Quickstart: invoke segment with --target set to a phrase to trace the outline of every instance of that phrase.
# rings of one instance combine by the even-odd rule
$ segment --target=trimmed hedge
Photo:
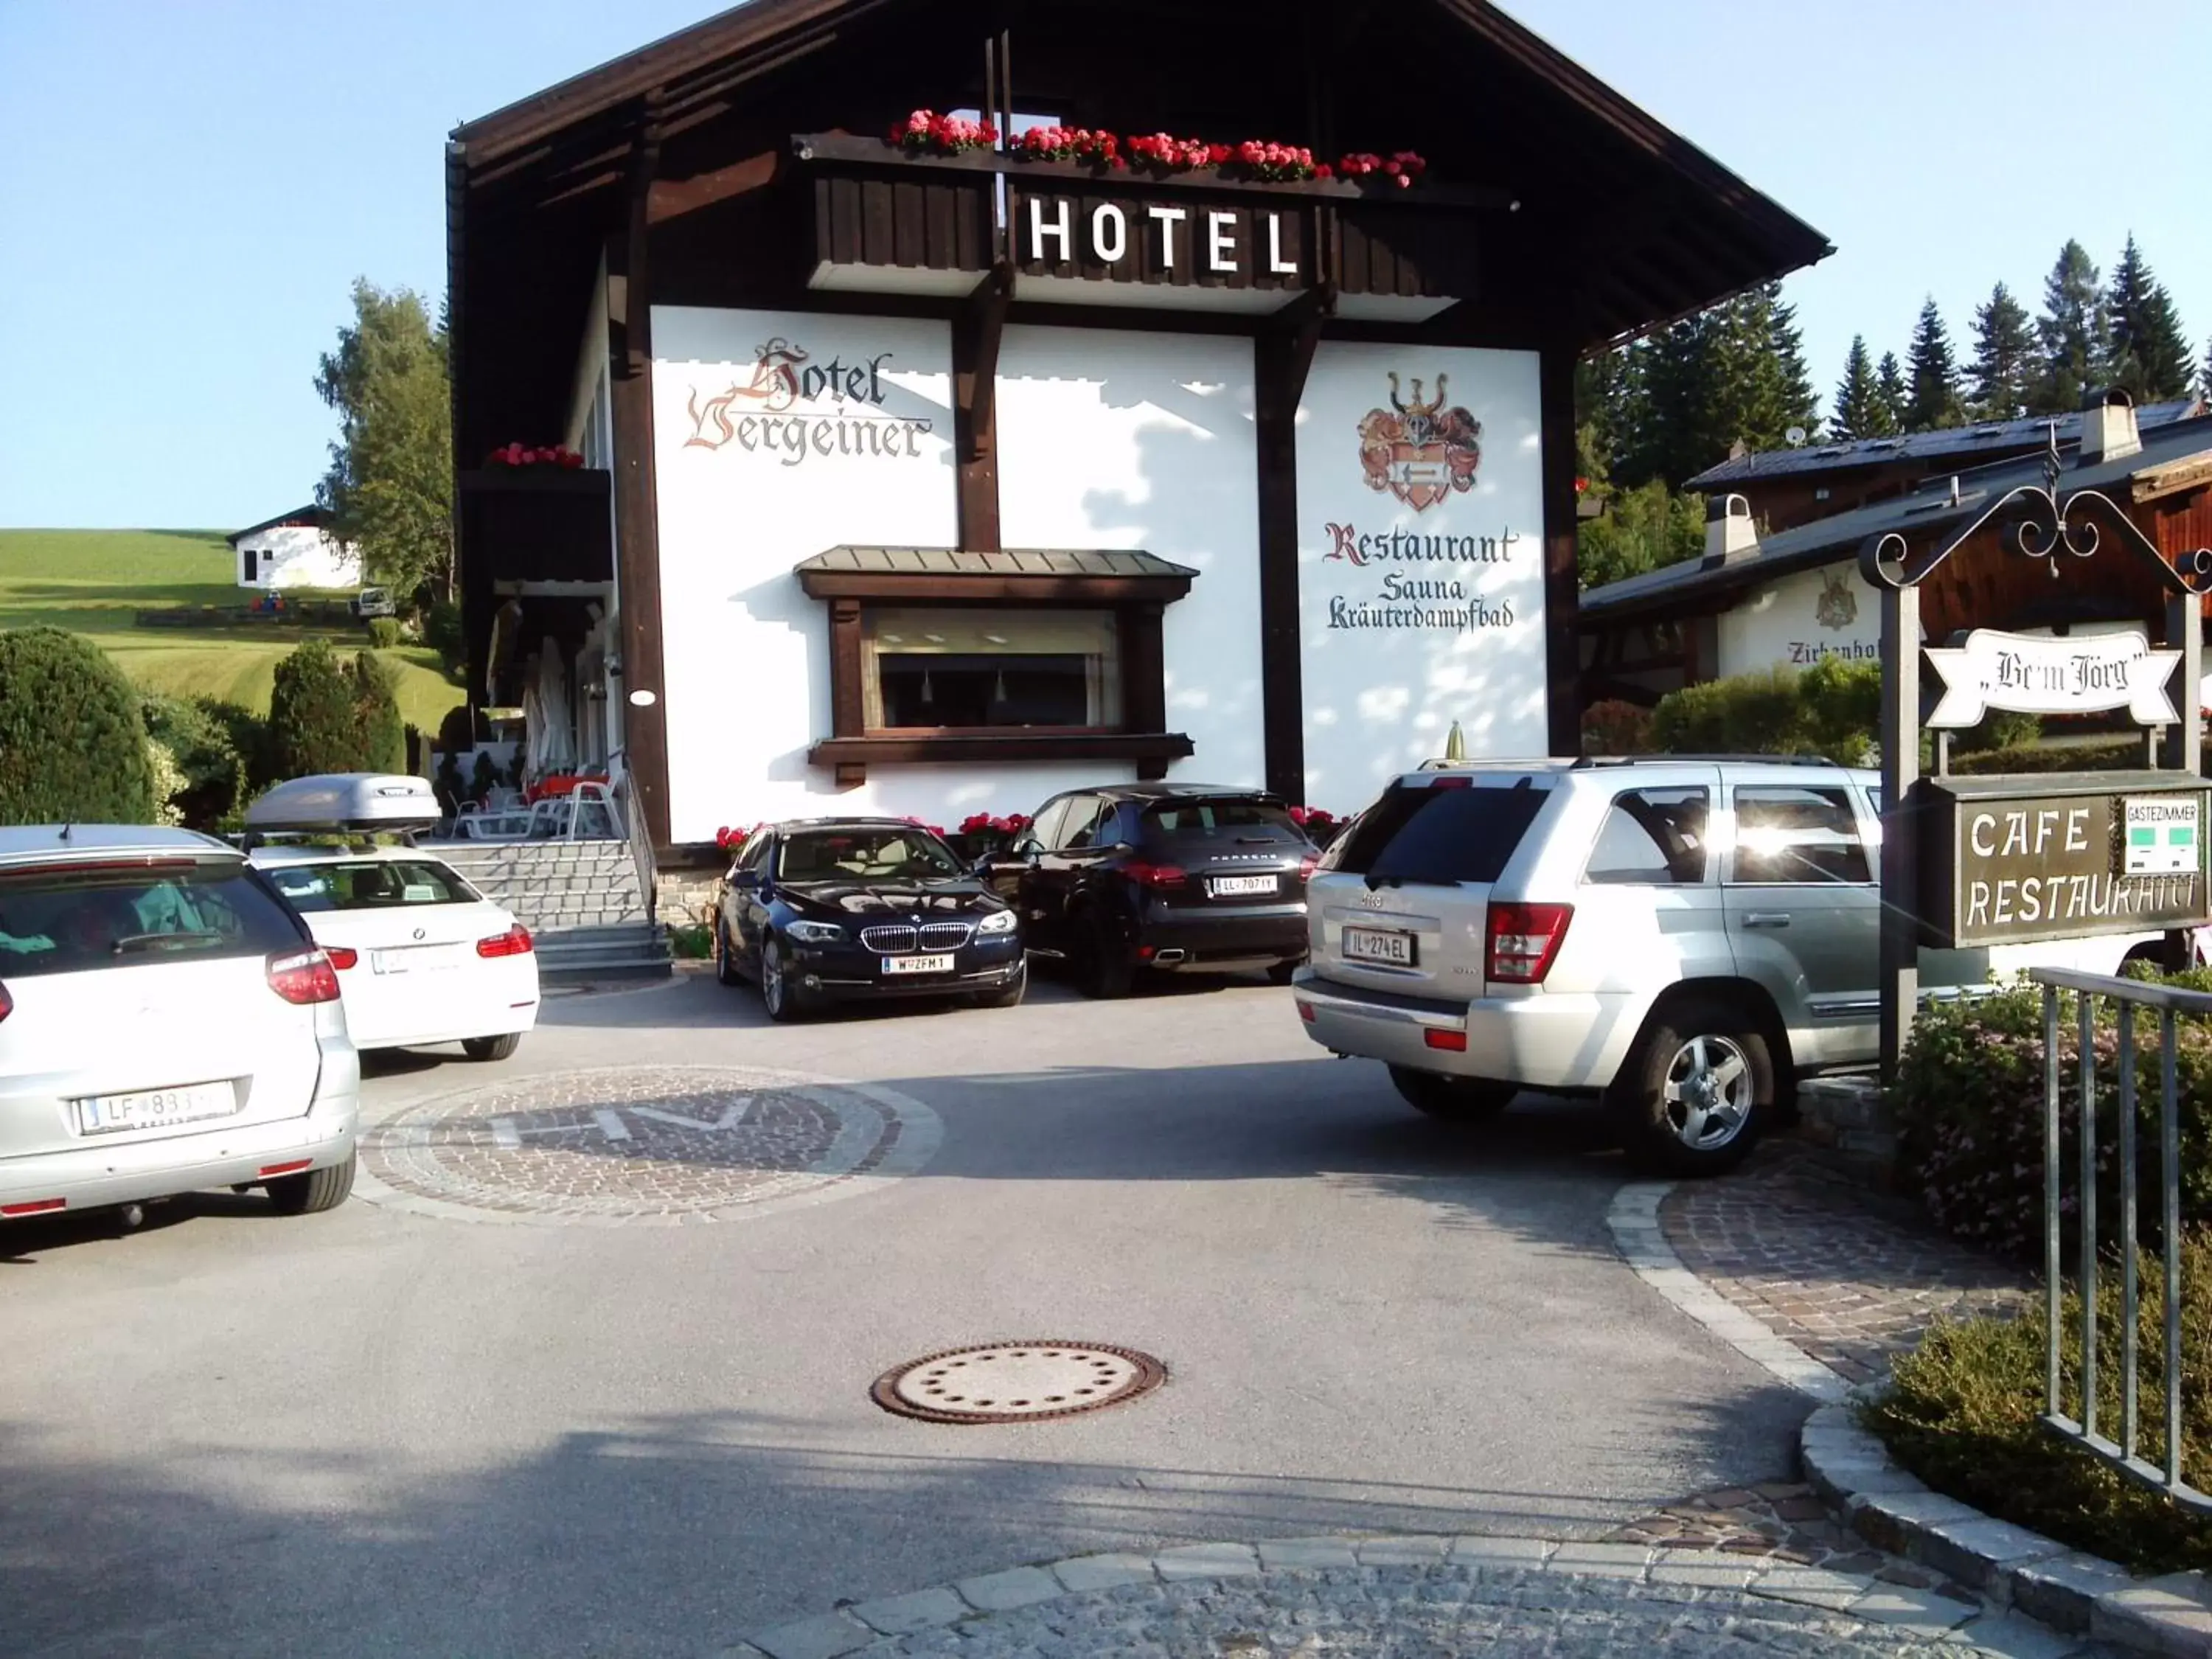
[[[0,634],[0,823],[156,822],[154,770],[139,696],[119,668],[89,639],[59,629],[40,627]]]
[[[1954,749],[1953,772],[1966,775],[2002,774],[2039,774],[2118,769],[2139,769],[2145,765],[2145,746],[2140,738],[2091,744],[2064,746],[2007,746],[1961,753]]]
[[[360,723],[365,769],[388,774],[407,771],[405,725],[397,702],[393,676],[372,650],[362,650],[354,659],[354,684],[356,718]]]
[[[1977,1246],[2032,1261],[2041,1259],[2044,1196],[2044,1055],[2042,990],[2023,981],[1984,996],[1933,1000],[1917,1015],[1889,1103],[1900,1130],[1900,1169],[1939,1226]],[[2185,1224],[2212,1223],[2212,1034],[2201,1021],[2177,1021],[2177,1078],[2182,1156],[2182,1215]],[[2158,1216],[2160,1069],[2156,1018],[2138,1013],[2136,1055],[2140,1205],[2147,1238]],[[2074,1170],[2079,1134],[2078,1012],[2071,997],[2061,997],[2061,1139]],[[2101,999],[2093,1042],[2101,1115],[2110,1115],[2117,1100],[2118,1014],[2109,999]],[[2100,1232],[2116,1240],[2118,1208],[2117,1137],[2111,1137],[2100,1160]],[[2187,989],[2212,989],[2212,969],[2152,976]],[[2063,1206],[2070,1218],[2075,1202],[2069,1195]]]
[[[1583,753],[1592,756],[1621,756],[1650,753],[1655,750],[1654,712],[1621,699],[1601,701],[1585,710],[1583,716]]]

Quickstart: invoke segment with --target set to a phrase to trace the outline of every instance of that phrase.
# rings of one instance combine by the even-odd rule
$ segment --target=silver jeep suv
[[[1293,980],[1297,1012],[1312,1039],[1336,1054],[1384,1060],[1397,1089],[1412,1105],[1438,1116],[1477,1117],[1501,1109],[1519,1089],[1603,1095],[1622,1109],[1638,1150],[1677,1174],[1713,1173],[1740,1160],[1801,1075],[1875,1061],[1878,1045],[1877,776],[1814,760],[1652,757],[1623,761],[1536,761],[1441,767],[1401,777],[1330,846],[1309,886],[1310,962]],[[2124,958],[2154,954],[2157,936],[2138,933],[2072,943],[1921,953],[1923,988],[1981,984],[2035,961],[2114,973]]]

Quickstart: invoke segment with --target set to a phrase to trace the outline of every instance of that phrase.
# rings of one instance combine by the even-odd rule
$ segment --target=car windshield
[[[32,870],[0,875],[0,980],[83,970],[167,958],[257,956],[301,947],[300,927],[261,882],[238,864],[177,864],[114,869]]]
[[[863,827],[801,831],[786,834],[777,851],[776,878],[787,882],[939,878],[964,874],[959,860],[937,836],[917,826]]]
[[[267,872],[276,888],[303,914],[475,902],[478,896],[448,867],[434,860],[366,860],[353,861],[279,866]]]
[[[1141,821],[1149,835],[1177,839],[1249,840],[1272,842],[1304,840],[1305,836],[1285,806],[1262,799],[1231,797],[1203,799],[1181,799],[1147,806]]]

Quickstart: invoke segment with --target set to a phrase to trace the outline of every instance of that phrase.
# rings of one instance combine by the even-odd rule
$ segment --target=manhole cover
[[[1142,1352],[1109,1345],[1042,1340],[982,1345],[947,1351],[901,1365],[878,1379],[872,1391],[877,1404],[891,1413],[939,1423],[1004,1423],[1064,1417],[1124,1402],[1155,1389],[1166,1377],[1163,1363]]]
[[[524,1074],[401,1109],[362,1133],[359,1193],[370,1200],[431,1213],[568,1224],[636,1225],[732,1218],[769,1208],[852,1194],[921,1167],[939,1143],[937,1117],[922,1103],[877,1086],[747,1069],[650,1066]]]

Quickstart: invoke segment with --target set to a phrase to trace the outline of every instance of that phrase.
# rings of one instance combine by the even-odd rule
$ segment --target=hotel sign
[[[1171,199],[1109,187],[1039,189],[1012,188],[1010,229],[1016,270],[1023,276],[1121,283],[1272,291],[1286,295],[1307,287],[1308,214],[1295,204],[1180,196]]]
[[[2206,781],[2184,773],[2087,774],[2079,778],[1954,778],[1929,780],[1925,829],[1930,887],[1924,912],[1936,943],[1960,947],[2187,927],[2210,921],[2203,834],[2209,814]]]

